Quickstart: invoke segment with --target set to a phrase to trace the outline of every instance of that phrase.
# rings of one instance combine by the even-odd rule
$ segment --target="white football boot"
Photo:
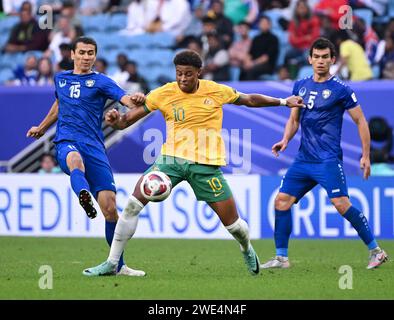
[[[368,269],[373,269],[378,267],[385,262],[388,261],[388,256],[385,251],[381,249],[378,246],[378,248],[371,250],[370,251],[369,262],[367,268]]]
[[[286,257],[280,256],[276,256],[267,262],[259,266],[263,269],[274,268],[289,268],[290,266],[289,259]]]
[[[144,271],[140,270],[135,270],[131,268],[126,265],[123,265],[119,271],[118,270],[117,275],[132,276],[137,277],[141,277],[146,275],[146,273]]]

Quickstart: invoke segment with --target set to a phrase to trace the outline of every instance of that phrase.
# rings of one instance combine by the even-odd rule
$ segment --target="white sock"
[[[246,251],[248,250],[250,246],[250,242],[248,226],[246,222],[242,219],[240,218],[232,224],[228,226],[225,226],[226,228],[232,235],[240,244],[241,248],[242,251]]]
[[[128,201],[127,204],[119,218],[117,222],[111,247],[109,256],[107,260],[114,264],[118,264],[121,255],[126,245],[128,240],[133,236],[136,230],[138,222],[138,217],[140,212],[144,206],[140,201],[133,196],[131,196]]]

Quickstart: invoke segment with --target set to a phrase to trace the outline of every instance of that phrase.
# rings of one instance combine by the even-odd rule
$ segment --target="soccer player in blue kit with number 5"
[[[300,122],[302,136],[299,151],[294,162],[283,178],[278,194],[275,200],[275,229],[274,234],[276,250],[276,256],[260,267],[264,268],[288,268],[290,264],[288,257],[288,243],[292,228],[291,206],[296,203],[309,191],[315,186],[319,184],[325,189],[332,203],[340,214],[348,220],[370,251],[368,269],[376,268],[388,259],[386,252],[379,247],[370,229],[367,219],[349,200],[346,181],[342,161],[342,152],[340,144],[343,115],[346,110],[357,125],[362,144],[362,156],[360,160],[360,166],[363,170],[364,180],[370,176],[370,135],[367,122],[354,92],[350,88],[329,72],[330,67],[335,61],[335,47],[330,41],[324,38],[319,38],[313,44],[310,50],[309,61],[313,68],[314,75],[300,80],[294,84],[293,94],[303,97],[307,107],[303,109],[293,108],[291,112],[282,140],[272,146],[272,152],[276,155],[285,150],[289,142],[297,132]]]
[[[39,126],[32,127],[27,133],[27,137],[39,138],[44,135],[48,128],[57,121],[57,128],[54,142],[56,146],[56,154],[58,162],[63,172],[70,176],[71,186],[88,217],[92,219],[96,217],[97,213],[91,195],[95,197],[105,217],[105,232],[107,243],[111,245],[118,216],[116,207],[115,184],[111,168],[106,153],[103,134],[101,129],[104,107],[107,99],[112,99],[120,102],[130,108],[137,106],[145,99],[138,94],[130,96],[112,80],[106,76],[92,70],[97,54],[97,44],[92,38],[80,37],[72,44],[72,58],[74,62],[74,70],[57,73],[54,78],[56,99],[47,115]],[[134,270],[125,265],[122,257],[116,274],[131,276],[145,276],[144,271]]]

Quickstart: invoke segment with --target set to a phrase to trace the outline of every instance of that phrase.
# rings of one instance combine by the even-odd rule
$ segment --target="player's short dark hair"
[[[334,44],[331,41],[326,38],[321,37],[316,40],[313,43],[310,49],[309,54],[312,57],[313,50],[315,49],[320,50],[324,49],[329,48],[331,57],[336,57],[336,52]]]
[[[77,46],[78,43],[90,44],[94,46],[95,48],[95,52],[97,55],[97,45],[96,41],[93,38],[82,36],[80,37],[79,37],[72,43],[71,50],[75,52],[75,50]]]
[[[175,66],[179,65],[188,66],[192,66],[199,69],[202,67],[202,60],[199,54],[196,52],[192,50],[183,50],[177,54],[174,58],[173,62]]]

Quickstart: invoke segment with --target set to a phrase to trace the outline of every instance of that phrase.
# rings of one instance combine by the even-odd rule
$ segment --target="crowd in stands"
[[[9,85],[51,85],[53,73],[73,68],[70,43],[80,35],[92,36],[98,42],[99,48],[96,70],[107,74],[130,90],[140,90],[147,92],[156,85],[172,80],[171,58],[176,51],[186,47],[198,51],[204,59],[203,78],[219,81],[268,80],[292,80],[312,74],[308,61],[309,48],[315,39],[322,35],[328,38],[337,46],[338,60],[331,71],[346,80],[394,79],[394,0],[273,0],[104,0],[0,0],[1,55],[0,60],[0,82]],[[341,27],[348,9],[345,5],[352,7],[350,29]],[[52,28],[42,28],[52,17],[54,21]],[[146,42],[156,34],[160,35],[154,44]]]

